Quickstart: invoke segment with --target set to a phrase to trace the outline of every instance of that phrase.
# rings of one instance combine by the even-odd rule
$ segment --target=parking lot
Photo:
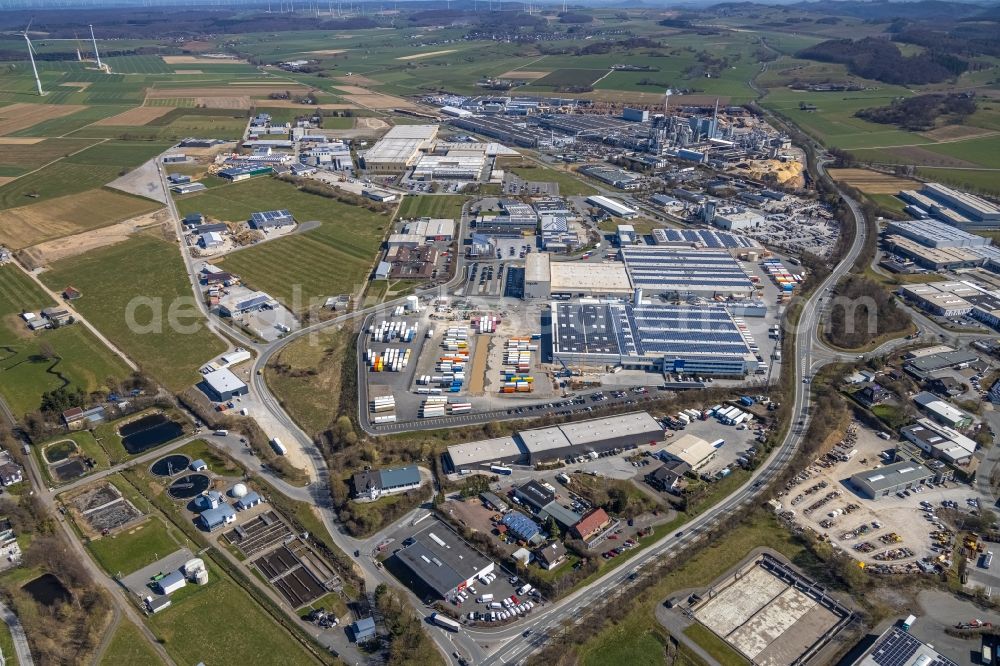
[[[881,455],[893,446],[873,432],[855,424],[844,445],[836,448],[829,456],[819,458],[787,486],[786,490],[778,495],[785,516],[801,527],[816,532],[853,557],[870,565],[886,567],[893,572],[921,571],[917,562],[927,558],[941,562],[950,559],[951,529],[935,514],[947,504],[960,510],[973,508],[969,501],[974,494],[970,487],[952,482],[916,488],[873,500],[859,494],[849,483],[849,478],[856,473],[872,469],[888,460]]]

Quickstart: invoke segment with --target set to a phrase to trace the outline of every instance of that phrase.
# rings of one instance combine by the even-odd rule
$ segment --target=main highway
[[[863,249],[868,232],[860,206],[854,200],[842,195],[852,213],[855,232],[852,244],[820,286],[802,304],[800,319],[794,330],[787,330],[794,348],[792,421],[783,440],[743,486],[713,507],[633,556],[626,565],[600,578],[560,600],[538,606],[529,616],[509,627],[494,630],[470,629],[454,634],[432,626],[428,631],[442,653],[449,656],[456,651],[473,664],[519,663],[548,642],[554,628],[584,612],[596,610],[609,595],[624,593],[629,585],[642,584],[643,575],[629,581],[630,571],[648,571],[653,563],[671,558],[700,541],[711,528],[759,500],[769,485],[792,460],[801,443],[810,422],[808,381],[817,369],[830,362],[851,359],[853,355],[830,351],[819,338],[820,321],[832,287],[850,270]],[[324,457],[311,438],[296,425],[267,386],[262,369],[285,346],[306,336],[403,304],[402,298],[310,324],[274,342],[261,344],[210,315],[200,293],[195,262],[185,250],[184,254],[196,300],[206,317],[238,343],[257,352],[250,381],[257,400],[294,439],[308,461],[313,482],[307,489],[336,545],[349,554],[359,550],[367,554],[379,540],[378,535],[364,540],[350,538],[339,526],[330,496],[329,474]],[[370,588],[381,581],[397,589],[399,585],[373,559],[363,556],[354,559]],[[465,259],[457,252],[455,275],[446,285],[416,293],[448,295],[465,280]],[[180,220],[171,197],[167,196],[168,208],[176,224],[179,236],[183,238]],[[394,529],[428,511],[422,507],[389,528]],[[420,613],[428,614],[419,599],[406,590],[404,592]],[[169,192],[162,167],[160,173],[165,192]],[[530,629],[532,633],[526,639],[521,634]],[[487,418],[498,419],[497,413]]]

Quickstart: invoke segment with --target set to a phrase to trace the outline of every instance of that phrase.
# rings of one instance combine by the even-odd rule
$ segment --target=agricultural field
[[[150,234],[141,234],[121,243],[55,262],[41,277],[50,288],[61,289],[70,283],[85,294],[74,304],[80,312],[117,346],[132,358],[140,360],[144,369],[172,391],[182,390],[196,381],[198,367],[224,350],[226,345],[207,329],[195,305],[184,266],[175,245]],[[172,326],[169,321],[172,307],[180,326]],[[130,326],[126,320],[133,313],[137,326]]]
[[[76,164],[63,161],[58,161],[19,178],[0,187],[0,209],[20,207],[101,187],[120,175],[121,169],[111,165]]]
[[[163,205],[151,200],[107,189],[91,189],[77,194],[52,198],[41,202],[0,211],[0,243],[12,249],[21,249],[46,241],[110,225],[158,210]]]
[[[423,217],[440,218],[450,218],[458,221],[461,215],[462,207],[469,198],[461,195],[405,195],[402,200],[397,215],[397,219],[410,219]]]
[[[251,663],[255,664],[281,666],[310,663],[314,661],[301,645],[267,615],[247,593],[227,578],[221,578],[212,570],[215,580],[203,587],[196,589],[169,608],[149,618],[149,625],[176,662],[217,664],[221,666]],[[238,621],[220,621],[220,618],[238,618]]]
[[[0,137],[0,168],[17,171],[16,176],[43,166],[48,163],[67,157],[94,145],[97,140],[80,138],[46,139],[37,139],[25,137]]]
[[[289,209],[299,223],[315,221],[321,223],[316,228],[262,243],[230,254],[216,263],[241,276],[246,283],[275,297],[299,312],[309,309],[310,299],[324,300],[329,296],[356,292],[366,281],[377,250],[389,226],[388,217],[322,197],[298,191],[292,184],[266,177],[235,184],[222,186],[177,200],[180,213],[201,212],[210,218],[234,221],[247,220],[252,212],[280,207]],[[295,289],[301,289],[301,300],[295,303]]]
[[[611,70],[599,69],[557,69],[544,77],[536,80],[531,84],[532,88],[562,89],[562,88],[591,86],[600,79],[609,74]]]
[[[87,392],[100,390],[109,378],[121,379],[129,375],[129,367],[80,324],[31,333],[19,315],[24,310],[38,312],[41,308],[56,305],[47,294],[13,265],[0,266],[0,357],[3,361],[0,371],[0,393],[14,414],[19,416],[39,408],[42,394],[62,386],[78,387]]]

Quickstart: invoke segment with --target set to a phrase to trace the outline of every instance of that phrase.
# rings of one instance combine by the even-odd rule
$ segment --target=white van
[[[219,429],[214,432],[214,435],[219,436],[228,436],[229,432],[225,429]]]
[[[480,603],[488,603],[492,602],[494,598],[493,594],[487,593],[489,594],[484,594],[476,600]]]
[[[503,604],[502,604],[498,602],[489,602],[489,608],[492,610],[498,610],[503,608]]]

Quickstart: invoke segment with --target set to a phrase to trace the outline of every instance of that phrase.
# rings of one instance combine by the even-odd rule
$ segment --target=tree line
[[[852,74],[866,78],[897,85],[938,83],[954,78],[968,70],[970,64],[960,57],[945,52],[932,50],[912,56],[903,56],[898,47],[888,40],[870,37],[858,40],[846,39],[828,40],[799,51],[796,57],[826,62],[845,64]]]

